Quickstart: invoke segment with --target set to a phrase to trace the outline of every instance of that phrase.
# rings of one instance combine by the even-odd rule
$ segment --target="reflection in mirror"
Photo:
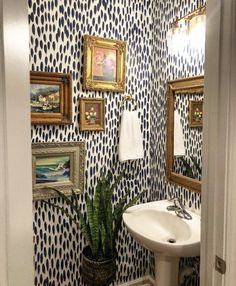
[[[202,159],[202,110],[203,94],[177,94],[175,95],[174,102],[175,109],[174,114],[174,161],[173,172],[201,181]]]
[[[195,191],[201,191],[202,159],[202,129],[203,107],[203,76],[178,80],[168,82],[168,107],[167,114],[168,112],[167,127],[167,176],[168,180]]]

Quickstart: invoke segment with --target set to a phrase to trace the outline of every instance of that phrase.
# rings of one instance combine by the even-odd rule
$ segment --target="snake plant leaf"
[[[109,255],[112,246],[111,242],[113,234],[113,227],[112,212],[112,208],[111,199],[109,200],[108,201],[106,195],[110,190],[109,186],[105,185],[104,184],[101,200],[101,213],[104,229],[105,227],[106,235],[106,254]]]
[[[146,190],[143,191],[136,196],[132,199],[131,199],[129,203],[124,207],[123,212],[128,208],[134,205],[135,203],[136,205],[136,202],[148,191]]]
[[[123,172],[118,176],[117,176],[110,188],[111,188],[112,192],[114,191],[114,190],[119,184],[124,176],[125,172]]]
[[[96,226],[94,232],[94,216],[93,205],[93,201],[87,194],[86,196],[87,214],[87,219],[90,231],[89,232],[89,233],[91,237],[92,244],[91,251],[92,249],[92,253],[95,257],[96,253],[97,239],[98,234],[96,232]]]
[[[180,158],[184,166],[185,170],[184,175],[191,178],[195,178],[194,177],[193,171],[190,165],[187,160],[183,158],[183,156],[180,157]]]
[[[106,234],[103,242],[105,245],[104,249],[106,257],[107,256],[109,256],[111,252],[112,242],[111,244],[113,228],[112,213],[112,208],[111,197],[109,200],[107,197],[107,193],[111,192],[110,191],[110,187],[107,181],[102,181],[101,184],[101,190],[100,203],[101,201],[100,210],[101,218],[102,228],[103,226]]]
[[[68,199],[70,198],[65,195],[65,194],[54,188],[51,188],[70,206],[71,206],[72,210],[79,216],[79,220],[81,224],[82,231],[84,235],[86,240],[89,244],[89,245],[93,246],[93,243],[91,233],[89,227],[89,225],[87,224],[85,219],[83,215],[80,211],[78,207],[77,207],[73,204],[72,200]],[[64,208],[62,208],[61,211],[65,213],[65,210],[63,211]],[[58,209],[61,209],[59,208],[61,207],[57,206]],[[56,208],[56,205],[55,206]],[[77,225],[77,222],[76,223]]]
[[[104,257],[106,254],[106,233],[104,225],[102,223],[101,230],[101,244],[102,250]]]
[[[89,245],[92,251],[93,251],[96,246],[94,245],[93,238],[91,234],[91,232],[90,227],[88,223],[86,223],[86,221],[84,217],[80,212],[79,214],[79,218],[81,226],[81,230],[85,238],[85,239]]]
[[[87,212],[87,216],[88,220],[91,230],[92,233],[93,231],[93,202],[89,195],[87,193],[86,196],[86,200]]]
[[[77,214],[79,217],[80,224],[81,226],[81,230],[85,238],[85,239],[90,246],[92,250],[93,248],[94,250],[95,245],[94,247],[93,237],[91,233],[91,231],[89,223],[87,223],[85,218],[83,214],[78,210]]]
[[[124,211],[128,208],[132,206],[143,196],[146,191],[147,190],[144,190],[132,199],[129,203],[125,205],[126,200],[129,193],[126,194],[120,201],[116,207],[114,211],[114,220],[115,224],[113,236],[113,242],[118,238],[118,234],[121,227],[122,219],[122,215]]]
[[[72,196],[74,203],[75,206],[78,210],[78,200],[73,188],[71,189],[72,195]]]
[[[94,197],[93,206],[93,237],[94,247],[96,247],[97,249],[96,253],[93,255],[98,256],[99,250],[98,252],[99,246],[98,248],[99,243],[100,235],[100,231],[99,226],[101,226],[101,216],[100,205],[100,201],[102,189],[102,181],[100,180],[98,180],[96,190]]]
[[[128,190],[125,196],[119,200],[119,201],[114,208],[113,215],[113,219],[115,219],[119,213],[123,212],[122,211],[128,196],[130,194],[130,190]]]
[[[122,217],[123,209],[130,191],[128,191],[125,196],[121,199],[120,200],[116,206],[114,207],[113,216],[114,225],[113,238],[113,245],[115,245],[115,241],[116,241],[118,237],[118,233],[121,227]]]
[[[90,196],[87,194],[85,198],[87,209],[85,215],[81,211],[78,202],[78,198],[73,189],[71,199],[56,189],[53,189],[67,204],[71,209],[72,214],[66,209],[58,205],[47,202],[50,205],[52,205],[58,209],[64,214],[68,216],[70,220],[78,225],[76,218],[73,214],[76,214],[81,227],[81,230],[87,243],[90,247],[93,257],[97,260],[106,258],[116,254],[116,243],[119,231],[122,224],[122,215],[125,209],[133,204],[141,197],[141,193],[127,204],[127,199],[131,191],[128,191],[116,205],[113,205],[113,200],[114,192],[118,187],[121,181],[124,176],[124,172],[117,176],[114,176],[114,172],[110,170],[107,172],[101,171],[100,176],[98,179],[95,191],[94,196]]]
[[[107,177],[107,183],[110,185],[112,181],[113,177],[113,175],[111,171],[112,170],[108,170]]]
[[[76,224],[77,224],[77,220],[72,216],[70,215],[68,211],[64,208],[57,205],[49,201],[42,200],[42,202],[48,205],[56,208],[62,212],[62,214],[64,214],[72,221]]]
[[[195,167],[200,175],[202,174],[202,169],[200,165],[197,161],[197,158],[196,158],[192,156],[190,156],[191,159]]]
[[[70,207],[71,205],[72,210],[76,213],[78,212],[78,210],[74,204],[72,200],[70,200],[68,196],[67,196],[63,193],[60,191],[54,188],[51,189],[56,192]]]

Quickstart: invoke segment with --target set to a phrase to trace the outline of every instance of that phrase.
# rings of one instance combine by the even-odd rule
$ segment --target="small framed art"
[[[85,151],[85,143],[81,141],[82,142],[54,143],[42,143],[32,144],[32,154],[33,186],[33,199],[37,200],[57,197],[57,195],[52,189],[53,187],[67,195],[71,195],[71,188],[77,193],[83,192],[84,188]]]
[[[85,35],[84,38],[84,57],[83,80],[83,88],[89,90],[100,90],[105,91],[124,92],[125,88],[125,69],[126,47],[126,41],[121,41],[97,37],[93,36]]]
[[[196,101],[191,101],[193,100],[189,101],[189,127],[202,127],[203,125],[203,102],[202,100]]]
[[[100,98],[81,98],[80,101],[80,130],[83,131],[103,131],[105,128],[105,103],[104,99]]]
[[[72,104],[71,75],[69,74],[54,73],[42,72],[30,72],[30,96],[31,116],[31,120],[32,124],[72,124]]]

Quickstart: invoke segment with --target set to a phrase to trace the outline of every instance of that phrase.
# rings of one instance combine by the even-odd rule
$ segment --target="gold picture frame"
[[[125,70],[126,48],[126,42],[124,41],[115,40],[92,36],[86,35],[84,37],[84,57],[83,80],[83,89],[88,90],[99,90],[103,91],[124,92],[125,90]]]
[[[105,100],[102,98],[81,98],[80,101],[80,131],[104,131],[105,129]]]
[[[31,117],[31,124],[72,124],[72,80],[70,74],[60,73],[38,72],[30,71],[30,95]]]
[[[189,101],[189,126],[190,128],[199,127],[203,128],[203,102],[202,100],[198,100],[196,101],[193,100]]]
[[[75,193],[82,193],[84,189],[85,154],[85,142],[81,141],[79,142],[57,143],[38,143],[32,144],[32,172],[33,194],[33,199],[36,200],[53,198],[58,196],[56,192],[51,189],[54,188],[61,191],[66,195],[71,195],[71,189],[73,189]]]
[[[174,171],[174,121],[175,103],[175,99],[177,94],[179,95],[186,96],[189,94],[197,94],[199,95],[204,93],[204,76],[197,76],[193,77],[186,78],[173,80],[167,82],[167,113],[166,144],[166,176],[168,181],[172,183],[176,184],[193,191],[197,192],[201,192],[201,181],[179,174]]]

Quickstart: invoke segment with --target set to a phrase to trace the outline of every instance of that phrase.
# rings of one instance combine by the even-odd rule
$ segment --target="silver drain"
[[[169,243],[176,243],[176,240],[172,238],[171,238],[167,240]]]

